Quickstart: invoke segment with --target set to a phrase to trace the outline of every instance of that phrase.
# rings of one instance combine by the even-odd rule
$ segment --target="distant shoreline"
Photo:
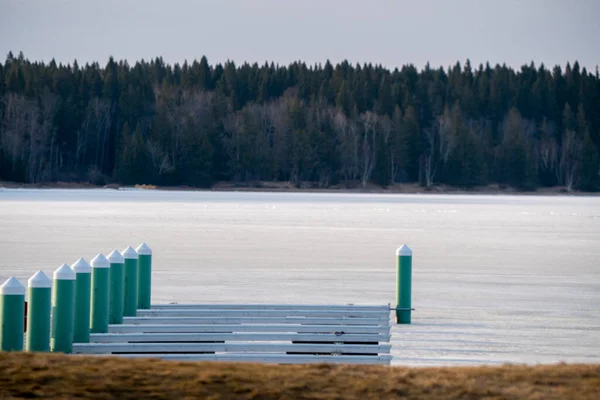
[[[32,184],[0,181],[0,189],[127,189],[171,191],[235,192],[269,192],[312,193],[369,194],[420,194],[433,195],[437,194],[448,195],[518,195],[541,196],[600,196],[600,192],[587,192],[577,191],[567,192],[564,187],[548,187],[530,191],[519,190],[507,186],[491,185],[465,189],[444,185],[437,185],[428,189],[417,184],[396,184],[386,187],[370,184],[363,188],[359,185],[338,185],[326,188],[320,188],[307,184],[297,186],[284,182],[257,182],[245,184],[226,182],[219,182],[208,188],[184,186],[126,185],[113,184],[103,185],[93,185],[88,183],[68,182],[49,182]]]

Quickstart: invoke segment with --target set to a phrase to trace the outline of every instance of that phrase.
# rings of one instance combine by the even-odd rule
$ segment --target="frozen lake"
[[[600,362],[600,197],[320,194],[298,193],[240,193],[85,190],[0,190],[0,283],[13,274],[23,283],[40,268],[49,274],[63,262],[71,263],[81,256],[89,260],[100,251],[104,254],[146,241],[154,250],[153,302],[384,304],[395,302],[395,249],[404,242],[413,249],[413,325],[393,327],[393,365],[454,365],[511,363]]]

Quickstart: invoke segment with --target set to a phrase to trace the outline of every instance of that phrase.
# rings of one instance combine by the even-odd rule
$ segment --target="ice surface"
[[[413,325],[393,326],[393,365],[450,365],[516,363],[600,362],[600,197],[526,196],[320,194],[298,193],[243,193],[89,190],[1,190],[0,203],[0,283],[12,275],[23,281],[40,269],[52,271],[57,264],[145,241],[153,250],[153,302],[388,304],[394,302],[396,249],[405,242],[413,251]]]

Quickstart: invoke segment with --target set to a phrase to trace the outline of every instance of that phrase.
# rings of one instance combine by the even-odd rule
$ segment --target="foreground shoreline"
[[[370,184],[363,188],[358,185],[339,185],[326,188],[319,188],[306,184],[298,187],[284,182],[257,182],[249,184],[239,184],[228,182],[219,182],[208,188],[183,186],[127,185],[112,184],[104,185],[95,185],[87,183],[69,182],[47,182],[34,184],[0,181],[0,189],[127,189],[138,189],[168,191],[234,192],[326,193],[353,194],[404,194],[443,195],[508,195],[531,196],[600,196],[600,192],[567,191],[564,187],[550,187],[527,191],[520,190],[505,186],[497,185],[490,185],[468,189],[463,189],[445,185],[438,185],[430,188],[426,188],[417,184],[397,184],[386,187]]]
[[[307,365],[266,365],[246,363],[186,362],[164,361],[156,359],[128,359],[113,357],[71,356],[57,354],[21,353],[0,353],[0,394],[2,398],[78,398],[129,399],[149,398],[156,399],[199,398],[224,399],[339,399],[360,400],[401,398],[406,399],[520,399],[531,398],[548,400],[561,399],[600,399],[600,364],[509,365],[494,367],[422,367],[418,368],[319,364]]]

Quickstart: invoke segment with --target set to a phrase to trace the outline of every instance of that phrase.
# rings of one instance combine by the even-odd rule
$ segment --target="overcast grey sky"
[[[487,61],[519,67],[532,61],[552,66],[576,60],[583,66],[593,70],[600,62],[600,0],[291,0],[99,0],[95,1],[79,0],[0,0],[0,56],[22,50],[30,60],[72,62],[75,58],[81,63],[96,61],[104,64],[110,55],[131,61],[161,56],[169,63],[207,56],[211,64],[227,60],[257,62],[272,61],[285,64],[295,60],[302,60],[312,64],[324,60],[380,63],[391,68],[411,62],[421,69],[428,60],[433,66],[447,66],[469,58],[474,65]]]

